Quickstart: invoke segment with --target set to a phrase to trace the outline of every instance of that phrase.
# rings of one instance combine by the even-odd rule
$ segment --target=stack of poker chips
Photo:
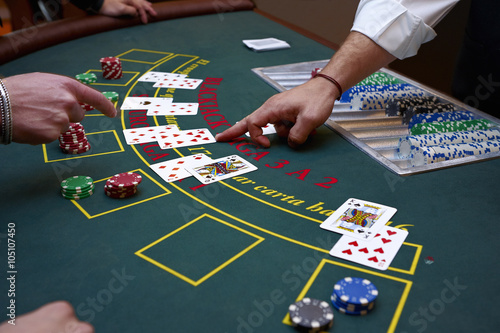
[[[103,94],[106,98],[112,102],[117,102],[119,97],[119,94],[116,92],[110,91],[108,92],[103,92]]]
[[[122,65],[120,59],[116,57],[105,57],[100,59],[100,61],[102,69],[103,76],[105,79],[112,80],[118,79],[122,78],[123,75],[122,70]]]
[[[77,200],[89,197],[93,194],[94,186],[93,179],[88,176],[74,176],[66,179],[61,182],[61,192],[63,197],[67,199]]]
[[[334,308],[336,308],[340,313],[351,315],[365,315],[373,310],[378,294],[378,290],[372,282],[366,279],[355,277],[347,277],[340,280],[335,284],[331,299]]]
[[[468,131],[479,130],[484,130],[495,126],[492,122],[486,119],[475,119],[471,120],[467,120],[451,121],[441,122],[423,123],[414,125],[410,130],[410,135],[428,134],[448,132]]]
[[[130,172],[125,173],[120,173],[113,176],[107,180],[104,189],[106,195],[112,198],[125,198],[129,197],[133,195],[137,192],[137,188],[138,184],[142,181],[142,176],[136,173]]]
[[[408,124],[409,129],[413,127],[414,125],[422,123],[440,122],[449,121],[467,120],[471,120],[476,118],[472,112],[463,110],[465,111],[451,111],[447,112],[425,113],[419,113],[412,116],[408,122],[402,122]]]
[[[469,143],[493,140],[500,140],[500,129],[486,129],[488,130],[468,131],[445,133],[441,133],[418,135],[411,135],[400,138],[397,150],[398,156],[403,159],[409,158],[415,148],[427,147]]]
[[[93,73],[81,73],[83,74],[78,74],[75,76],[78,81],[85,84],[95,83],[97,80],[97,76]]]
[[[80,154],[89,151],[91,147],[88,141],[85,133],[84,128],[80,123],[70,123],[69,130],[59,135],[59,145],[62,151],[67,154]]]
[[[405,83],[403,81],[387,73],[383,72],[375,72],[363,80],[358,83],[357,85],[389,85]]]
[[[389,99],[385,107],[387,117],[388,116],[403,116],[407,109],[414,106],[421,106],[421,105],[425,106],[434,105],[440,102],[436,96],[425,96],[417,98],[413,96],[408,96],[404,98],[398,97]]]
[[[418,147],[413,150],[410,159],[411,164],[413,167],[460,158],[463,158],[469,156],[485,154],[500,151],[500,140],[492,140],[490,141],[476,142],[470,143],[456,144],[435,146],[423,147]]]
[[[340,101],[342,103],[350,103],[354,95],[362,93],[373,92],[396,91],[402,91],[415,89],[413,85],[407,84],[392,84],[390,85],[357,85],[352,87],[342,94]]]
[[[415,88],[415,89],[399,91],[366,92],[364,92],[353,94],[351,101],[351,109],[356,110],[381,110],[385,109],[390,100],[401,98],[420,98],[425,97],[427,93],[423,90]]]
[[[294,303],[289,306],[289,312],[290,318],[295,328],[303,332],[318,332],[327,330],[332,327],[334,318],[333,311],[327,302],[316,299],[306,297],[301,300]]]
[[[418,105],[409,107],[403,114],[403,124],[408,124],[415,115],[422,114],[426,114],[441,113],[455,111],[457,107],[451,103],[437,103],[430,105]]]

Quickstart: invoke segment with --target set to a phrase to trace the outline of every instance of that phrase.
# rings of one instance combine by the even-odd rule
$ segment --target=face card
[[[166,77],[157,82],[152,86],[155,88],[166,88],[187,89],[195,89],[204,81],[201,79],[177,78],[174,78]]]
[[[126,141],[128,145],[145,143],[150,142],[154,142],[161,138],[174,132],[180,131],[176,125],[162,125],[164,126],[144,127],[140,128],[124,129],[123,131]]]
[[[173,115],[196,115],[198,112],[199,103],[172,103],[164,107],[147,109],[147,116]]]
[[[212,143],[216,142],[214,137],[207,128],[200,129],[185,130],[174,133],[161,137],[157,140],[159,144],[161,149],[167,149],[184,147],[189,146],[205,144]]]
[[[273,124],[268,123],[266,126],[262,127],[262,131],[263,131],[262,135],[266,135],[275,134],[276,132],[276,130]],[[250,137],[250,133],[248,132],[246,132],[245,135],[249,137]]]
[[[320,225],[321,228],[360,239],[371,240],[379,229],[387,223],[391,217],[398,211],[394,208],[379,204],[358,199],[350,198],[338,209]]]
[[[120,109],[125,110],[146,110],[154,108],[162,108],[167,106],[173,102],[173,98],[144,97],[126,97]]]
[[[187,170],[201,182],[207,184],[230,178],[249,172],[257,170],[255,166],[240,157],[236,155],[232,155],[217,159],[207,164],[204,164],[188,168]]]
[[[375,235],[372,240],[367,241],[353,238],[347,235],[342,236],[331,250],[330,255],[380,270],[386,270],[390,265],[407,236],[408,231],[387,226],[383,226]]]
[[[165,72],[149,71],[151,72],[146,73],[139,78],[138,81],[145,82],[157,82],[166,77],[179,78],[183,78],[187,76],[186,74],[171,73]]]
[[[208,163],[213,160],[204,154],[197,154],[195,155],[187,156],[155,164],[150,165],[150,168],[156,172],[161,178],[167,182],[171,182],[193,176],[185,169],[193,165],[197,165],[201,163]]]

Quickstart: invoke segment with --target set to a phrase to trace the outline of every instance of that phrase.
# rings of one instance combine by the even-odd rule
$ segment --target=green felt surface
[[[142,95],[174,97],[177,102],[200,102],[220,117],[204,118],[201,112],[196,116],[145,118],[144,113],[123,111],[120,117],[110,120],[92,110],[83,122],[93,151],[73,158],[61,153],[56,142],[43,146],[12,145],[1,148],[0,254],[3,275],[7,270],[7,223],[16,223],[16,314],[21,314],[53,300],[64,299],[72,303],[79,317],[92,323],[99,332],[293,332],[293,328],[286,324],[287,306],[303,294],[328,301],[335,282],[346,276],[363,276],[375,283],[380,293],[375,310],[365,317],[351,317],[335,312],[334,332],[494,332],[500,324],[493,305],[489,301],[498,289],[496,273],[500,270],[496,221],[500,184],[498,179],[499,159],[406,177],[398,177],[324,126],[301,149],[291,150],[284,141],[272,135],[272,148],[260,148],[245,141],[163,151],[153,144],[127,146],[121,129],[176,122],[181,129],[209,128],[214,135],[228,127],[212,122],[225,120],[231,125],[258,107],[276,92],[250,71],[254,68],[330,58],[333,51],[252,12],[236,12],[167,21],[103,33],[48,48],[0,67],[0,73],[6,76],[38,70],[70,75],[100,70],[99,57],[120,55],[126,72],[122,80],[110,82],[100,78],[93,86],[99,90],[120,92],[119,106],[125,96]],[[341,236],[318,228],[328,214],[352,197],[397,207],[391,226],[406,227],[410,234],[388,271],[377,271],[332,257],[327,253]],[[238,154],[255,164],[259,169],[242,177],[198,188],[199,182],[193,178],[167,185],[147,165],[201,152],[217,157]],[[208,90],[155,90],[150,83],[137,83],[138,75],[150,70],[176,71],[219,84],[205,85]],[[122,200],[110,199],[103,192],[106,177],[132,170],[144,175],[136,196]],[[59,181],[73,175],[89,175],[96,181],[95,195],[74,203],[61,197]],[[291,49],[258,53],[246,49],[241,40],[273,36],[291,43]],[[4,312],[8,301],[6,284],[2,284],[0,304]],[[316,185],[334,179],[338,181],[327,188]],[[423,262],[428,255],[434,258],[433,265]]]

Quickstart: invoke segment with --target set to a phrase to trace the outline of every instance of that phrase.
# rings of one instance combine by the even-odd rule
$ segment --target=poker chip
[[[91,148],[90,144],[87,139],[83,126],[79,123],[71,123],[69,129],[65,132],[60,134],[59,139],[59,145],[63,153],[70,154],[80,154],[89,151]]]
[[[61,193],[64,198],[77,200],[85,198],[91,196],[95,187],[92,178],[88,176],[74,176],[66,179],[62,181],[60,185],[61,187]]]
[[[116,92],[108,91],[110,92],[103,92],[103,94],[106,98],[112,102],[117,102],[119,97],[119,94]]]
[[[142,181],[142,176],[136,173],[130,172],[125,173],[120,173],[113,176],[106,181],[104,188],[105,193],[108,197],[115,198],[126,198],[131,196],[137,193],[137,188],[138,184]]]
[[[355,110],[382,110],[386,109],[387,104],[392,100],[402,98],[409,98],[413,99],[425,97],[427,93],[423,90],[416,88],[408,90],[387,91],[365,92],[353,94],[351,101],[351,108]]]
[[[394,96],[390,98],[385,106],[386,116],[403,116],[409,108],[420,106],[426,106],[435,105],[439,103],[438,97],[434,96],[420,96],[411,95],[407,96]]]
[[[395,77],[387,73],[383,72],[375,72],[363,80],[358,83],[357,85],[380,85],[378,86],[389,85],[405,83],[402,80]]]
[[[409,125],[412,121],[412,125],[408,127],[410,128],[412,127],[417,123],[440,121],[467,120],[474,119],[473,114],[465,111],[461,112],[456,112],[456,106],[451,103],[435,103],[437,104],[421,105],[411,106],[406,109],[403,113],[403,124],[407,124]]]
[[[402,91],[416,89],[412,85],[405,83],[400,84],[380,85],[357,85],[352,87],[342,94],[340,101],[342,103],[350,103],[354,95],[365,93],[381,92],[388,91]]]
[[[417,124],[413,126],[410,130],[411,135],[427,134],[449,132],[469,131],[476,130],[484,130],[496,126],[492,122],[486,119],[474,119],[470,120],[463,120],[453,121],[437,122]]]
[[[102,69],[102,73],[104,78],[109,80],[113,80],[122,78],[123,75],[122,70],[122,65],[120,59],[116,57],[105,57],[100,59],[100,61]]]
[[[97,76],[93,73],[84,73],[80,74],[76,74],[75,78],[82,83],[86,84],[95,83],[97,80]]]
[[[354,315],[366,315],[374,309],[376,300],[378,296],[378,291],[374,284],[369,280],[357,277],[345,277],[337,282],[334,287],[331,297],[331,301],[334,308],[343,314]]]
[[[331,308],[327,302],[312,298],[303,298],[303,299],[294,303],[289,306],[289,312],[290,318],[294,326],[299,330],[305,332],[319,332],[331,328],[333,324],[334,314]]]

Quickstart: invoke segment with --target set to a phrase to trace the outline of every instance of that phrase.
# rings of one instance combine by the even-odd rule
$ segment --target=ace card
[[[368,241],[354,238],[347,235],[342,236],[330,251],[330,255],[380,270],[386,270],[390,265],[407,236],[408,231],[388,226],[384,226],[374,235],[373,239]]]
[[[217,159],[207,164],[201,164],[188,168],[188,171],[202,183],[207,184],[230,178],[249,172],[257,170],[255,166],[240,157],[236,155],[229,156]]]
[[[353,237],[359,239],[369,240],[373,238],[379,229],[387,223],[391,217],[398,211],[394,208],[379,204],[358,199],[350,198],[319,226],[324,229]]]

